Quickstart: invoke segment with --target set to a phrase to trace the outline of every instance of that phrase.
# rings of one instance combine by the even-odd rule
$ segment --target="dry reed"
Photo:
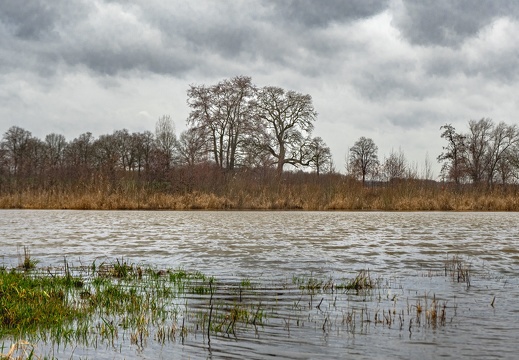
[[[452,187],[442,187],[437,183],[430,184],[417,181],[404,182],[395,185],[385,184],[365,188],[359,182],[337,178],[333,181],[299,181],[273,182],[268,184],[252,183],[238,178],[216,188],[185,191],[166,191],[147,188],[126,187],[118,188],[88,186],[78,189],[25,190],[11,193],[0,193],[0,208],[43,209],[64,209],[135,210],[139,209],[148,210],[222,210],[226,209],[245,210],[344,210],[425,211],[519,211],[519,195],[516,188],[487,190],[468,187],[461,190]]]

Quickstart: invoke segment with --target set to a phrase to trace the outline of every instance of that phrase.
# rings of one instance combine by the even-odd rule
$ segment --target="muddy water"
[[[64,258],[76,265],[121,259],[158,267],[194,269],[217,278],[246,278],[258,283],[274,283],[305,276],[339,279],[350,278],[362,269],[369,269],[374,278],[383,279],[384,285],[375,299],[344,298],[343,308],[332,310],[333,296],[326,299],[322,309],[315,310],[315,303],[310,306],[316,314],[309,314],[306,326],[291,325],[290,320],[264,327],[259,334],[245,334],[238,339],[215,338],[209,350],[201,339],[163,346],[151,344],[143,351],[126,344],[124,349],[85,353],[82,357],[103,358],[242,358],[269,358],[277,353],[286,358],[431,358],[446,357],[515,358],[519,348],[519,213],[425,213],[339,212],[149,212],[37,211],[2,210],[0,214],[0,265],[8,267],[17,265],[24,246],[28,246],[33,257],[39,261],[39,266],[60,266]],[[412,308],[417,301],[430,301],[435,296],[447,307],[447,324],[436,327],[405,323],[405,327],[375,322],[375,314],[399,306],[397,311]],[[358,302],[370,302],[370,321],[352,331],[344,322],[345,316]],[[460,257],[470,269],[470,286],[444,274],[446,260]]]

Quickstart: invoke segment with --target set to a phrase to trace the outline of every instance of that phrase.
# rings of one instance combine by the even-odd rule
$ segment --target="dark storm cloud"
[[[39,40],[45,37],[54,30],[55,24],[59,19],[59,13],[54,10],[50,5],[46,5],[49,1],[27,1],[21,2],[17,0],[4,0],[0,8],[0,20],[12,35],[27,40]]]
[[[454,46],[459,45],[468,38],[476,36],[481,29],[490,24],[497,17],[508,16],[516,18],[519,16],[519,2],[515,0],[455,0],[426,0],[422,1],[410,0],[403,0],[404,12],[395,18],[395,24],[412,44],[427,45]]]
[[[383,0],[378,1],[374,0],[352,0],[348,1],[338,0],[317,1],[309,0],[293,0],[283,1],[273,0],[269,1],[274,9],[273,13],[277,14],[279,20],[285,22],[297,22],[306,27],[321,27],[326,26],[333,22],[344,22],[369,17],[381,12],[387,8],[388,2]]]
[[[144,32],[154,33],[154,26],[141,21],[139,11],[128,5],[121,5],[115,9],[108,8],[106,3],[63,1],[15,1],[9,0],[0,4],[0,14],[1,56],[7,60],[0,65],[0,72],[7,72],[19,70],[38,73],[42,76],[52,76],[62,67],[72,67],[68,71],[74,71],[86,69],[105,76],[135,70],[145,72],[168,74],[182,73],[195,65],[193,59],[187,57],[188,51],[182,47],[184,41],[179,41],[173,46],[168,47],[163,44],[160,32],[154,35],[156,39],[150,39],[151,35]]]
[[[22,58],[0,66],[12,68],[23,68],[43,75],[52,76],[59,67],[85,68],[95,73],[112,76],[120,72],[137,71],[171,75],[181,77],[192,69],[218,70],[217,57],[223,61],[232,60],[236,66],[245,62],[262,64],[271,62],[280,66],[290,66],[310,74],[320,74],[322,62],[310,63],[321,57],[331,57],[338,50],[338,46],[330,46],[326,38],[311,29],[315,27],[324,27],[333,22],[347,21],[377,14],[386,7],[388,1],[336,1],[318,2],[306,0],[299,1],[237,2],[233,1],[203,2],[176,2],[172,4],[150,1],[104,1],[83,3],[75,1],[26,1],[8,0],[0,4],[0,29],[5,35],[2,45],[2,54],[11,59]],[[153,40],[146,36],[145,31],[155,32]],[[309,30],[302,33],[301,26]]]

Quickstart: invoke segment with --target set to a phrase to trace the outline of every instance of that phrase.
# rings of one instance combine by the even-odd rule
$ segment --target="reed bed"
[[[315,181],[290,181],[266,184],[247,183],[238,179],[218,188],[183,191],[164,191],[147,188],[127,187],[117,188],[92,186],[79,189],[32,190],[28,189],[11,193],[0,193],[0,208],[42,209],[129,210],[290,210],[348,210],[419,211],[519,211],[519,193],[515,187],[489,189],[480,189],[471,187],[461,188],[442,186],[437,183],[426,183],[418,181],[403,182],[398,184],[380,184],[376,186],[364,187],[355,181],[337,180],[327,182]]]

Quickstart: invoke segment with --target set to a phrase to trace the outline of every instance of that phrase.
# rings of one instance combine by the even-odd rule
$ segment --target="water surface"
[[[0,214],[0,265],[9,267],[17,265],[25,245],[41,266],[60,266],[65,258],[71,265],[110,262],[117,258],[158,268],[181,268],[197,270],[217,278],[244,278],[259,282],[281,282],[300,276],[340,279],[352,278],[360,270],[369,269],[372,276],[386,281],[371,311],[391,309],[393,299],[398,299],[399,305],[434,296],[447,304],[450,324],[436,328],[421,327],[412,333],[397,326],[389,327],[370,323],[364,330],[349,331],[339,325],[339,315],[354,307],[355,298],[349,298],[343,309],[327,313],[336,316],[335,327],[323,332],[314,320],[311,325],[273,330],[267,327],[262,334],[235,339],[217,338],[209,352],[201,339],[158,347],[152,344],[141,352],[130,346],[115,354],[111,352],[87,354],[90,358],[100,357],[113,358],[124,353],[124,358],[239,358],[246,354],[253,358],[268,358],[275,354],[288,358],[354,357],[359,358],[430,358],[447,357],[514,358],[519,349],[517,340],[519,308],[517,300],[519,293],[519,214],[515,213],[371,212],[266,212],[42,211],[2,210]],[[444,276],[445,261],[455,256],[462,258],[470,267],[471,280],[469,286]]]

